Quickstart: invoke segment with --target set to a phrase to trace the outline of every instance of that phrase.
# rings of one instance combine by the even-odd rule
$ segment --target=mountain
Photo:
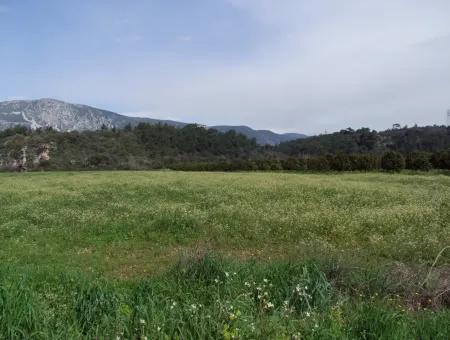
[[[14,101],[0,102],[0,129],[4,129],[16,125],[24,125],[34,129],[42,127],[51,127],[59,131],[84,130],[95,130],[99,129],[103,126],[121,128],[129,124],[135,125],[141,122],[154,124],[159,123],[165,123],[179,127],[187,125],[179,122],[158,120],[154,119],[129,117],[112,112],[78,104],[72,104],[57,100],[51,99],[41,99],[37,100],[18,100]]]
[[[148,118],[131,117],[85,105],[67,103],[59,100],[45,98],[36,100],[20,100],[0,102],[0,130],[19,125],[27,126],[33,129],[49,127],[59,131],[86,130],[97,130],[105,126],[109,128],[122,128],[129,124],[136,125],[141,122],[152,124],[165,124],[177,127],[182,127],[188,124],[186,123],[168,120],[163,120]],[[255,138],[258,144],[263,144],[276,145],[283,142],[305,137],[305,135],[297,134],[277,134],[271,131],[265,130],[254,130],[246,126],[215,126],[211,128],[224,132],[234,130],[245,135],[250,138]]]
[[[263,145],[277,145],[283,142],[299,139],[307,137],[306,135],[302,134],[294,133],[290,133],[278,134],[269,130],[255,130],[247,126],[212,126],[211,128],[215,129],[221,132],[227,132],[233,130],[237,132],[245,135],[250,138],[255,138],[258,144]]]

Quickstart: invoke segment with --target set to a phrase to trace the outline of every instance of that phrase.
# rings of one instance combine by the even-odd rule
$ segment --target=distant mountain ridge
[[[177,127],[183,127],[189,123],[180,122],[169,120],[162,120],[149,118],[131,117],[85,105],[68,103],[58,100],[47,98],[34,100],[20,100],[0,102],[0,130],[19,125],[27,126],[33,129],[51,127],[58,131],[89,130],[97,130],[105,126],[109,128],[122,128],[129,124],[134,125],[140,123],[159,124],[157,123],[165,124]],[[268,130],[255,130],[245,126],[213,126],[212,128],[216,129],[221,132],[226,132],[232,130],[245,135],[250,138],[255,138],[258,144],[263,144],[276,145],[280,143],[300,138],[307,137],[305,135],[292,133],[290,134],[278,134]]]
[[[255,138],[258,144],[265,145],[277,145],[281,143],[307,137],[307,136],[303,134],[293,133],[289,133],[279,134],[269,130],[255,130],[247,126],[212,126],[211,128],[215,129],[221,132],[226,132],[232,130],[245,135],[250,138]]]

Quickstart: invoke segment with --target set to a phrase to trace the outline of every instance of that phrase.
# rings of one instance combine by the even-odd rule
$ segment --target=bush
[[[327,157],[330,167],[331,170],[340,171],[348,171],[353,170],[352,165],[352,164],[348,155],[342,154],[336,154],[338,155],[331,156],[331,155]]]
[[[365,154],[361,155],[353,155],[349,156],[350,162],[351,162],[351,166],[353,170],[364,171],[369,171],[378,169],[378,164],[379,164],[377,156],[369,154]]]
[[[282,161],[282,166],[284,170],[290,170],[299,171],[306,170],[306,162],[304,159],[300,158],[295,158],[291,157],[287,159]]]
[[[409,154],[406,159],[406,168],[408,169],[415,170],[428,171],[432,169],[432,164],[431,164],[429,155],[425,153],[420,152],[416,152],[416,153]]]
[[[381,167],[383,170],[390,171],[400,171],[404,169],[405,167],[405,160],[403,156],[399,153],[398,152],[390,151],[391,152],[387,152],[382,156],[381,161]]]
[[[307,161],[307,168],[308,170],[319,171],[326,171],[330,170],[330,166],[328,161],[326,157],[314,157],[312,158],[308,158]]]
[[[442,151],[434,153],[431,158],[431,162],[433,167],[437,169],[441,169],[450,170],[450,150],[444,150],[446,151]]]

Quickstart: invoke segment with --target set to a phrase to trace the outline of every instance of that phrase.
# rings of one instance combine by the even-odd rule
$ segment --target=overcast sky
[[[450,107],[450,0],[145,0],[39,0],[0,0],[0,100],[49,97],[91,105],[122,113],[208,124],[242,124],[284,132],[292,131],[312,134],[352,127],[389,128],[393,123],[408,124],[445,124],[445,111]]]

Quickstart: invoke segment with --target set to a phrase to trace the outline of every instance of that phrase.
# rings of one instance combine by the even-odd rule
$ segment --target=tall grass
[[[412,339],[416,338],[433,339],[448,339],[450,335],[450,311],[445,309],[411,311],[401,299],[397,300],[380,286],[379,293],[372,295],[352,293],[352,289],[342,289],[334,284],[333,277],[327,276],[328,268],[316,263],[283,262],[264,264],[254,262],[228,261],[214,255],[207,254],[181,259],[178,264],[161,276],[130,282],[105,280],[80,273],[64,274],[55,271],[44,274],[30,269],[20,273],[10,270],[3,270],[0,282],[0,338],[15,339],[118,339],[262,339],[325,339]],[[346,279],[355,289],[365,283],[363,276],[348,272]]]

